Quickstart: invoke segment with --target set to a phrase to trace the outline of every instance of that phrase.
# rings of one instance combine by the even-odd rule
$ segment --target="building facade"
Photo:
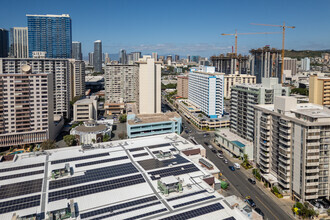
[[[304,71],[310,71],[310,58],[306,57],[302,59],[301,60],[301,69]]]
[[[255,75],[256,77],[257,83],[261,83],[262,78],[266,78],[277,77],[281,82],[281,56],[277,49],[272,48],[272,49],[266,45],[265,47],[257,49],[250,50],[251,55],[252,53],[251,66],[250,64],[251,71],[251,75]]]
[[[29,49],[29,57],[32,57],[32,51],[43,51],[47,52],[47,58],[71,58],[72,54],[72,25],[70,16],[68,14],[56,15],[33,15],[27,14],[28,33]]]
[[[284,57],[284,71],[285,77],[291,77],[296,75],[297,73],[297,59],[293,59],[288,57]]]
[[[1,28],[0,29],[0,57],[8,57],[9,49],[9,35],[8,30]]]
[[[232,132],[245,139],[252,142],[254,139],[254,129],[255,125],[254,120],[254,106],[258,104],[273,104],[276,96],[289,96],[290,91],[289,87],[282,87],[282,85],[278,83],[278,78],[263,78],[261,84],[238,84],[231,87],[231,95],[230,118],[230,129]]]
[[[52,92],[54,96],[54,114],[62,116],[69,119],[70,117],[70,107],[69,103],[72,89],[71,88],[71,64],[69,59],[61,59],[39,58],[2,58],[0,61],[0,74],[6,73],[13,74],[22,72],[22,66],[29,65],[33,74],[43,74],[45,73],[52,74],[53,78],[53,90]]]
[[[82,51],[82,46],[81,42],[75,41],[73,41],[72,44],[72,58],[78,60],[83,60]]]
[[[31,66],[23,65],[22,67],[22,71],[14,73],[0,73],[0,147],[22,146],[34,143],[40,143],[48,139],[53,139],[56,137],[54,129],[54,119],[53,110],[54,106],[53,99],[53,77],[51,73],[31,73]]]
[[[90,52],[88,55],[89,61],[89,65],[93,66],[94,62],[94,52]]]
[[[188,75],[189,79],[188,84],[188,97],[189,101],[196,105],[201,111],[211,118],[221,118],[223,114],[224,106],[223,99],[224,99],[223,95],[224,87],[224,75],[220,73],[216,73],[214,67],[201,67],[197,69],[192,68]]]
[[[149,56],[144,56],[136,63],[138,66],[138,75],[137,75],[135,88],[136,94],[136,100],[138,112],[140,114],[146,114],[161,113],[161,62],[156,62]]]
[[[178,76],[177,79],[177,96],[179,96],[183,98],[188,98],[188,76]]]
[[[97,97],[95,96],[92,96],[81,99],[77,101],[73,104],[73,120],[76,121],[80,121],[97,120]]]
[[[158,61],[158,53],[157,52],[153,52],[152,54],[152,58],[156,61]]]
[[[231,95],[231,87],[237,84],[256,84],[256,76],[245,74],[241,75],[237,74],[228,74],[224,75],[224,98],[229,99],[230,99]]]
[[[127,64],[127,59],[126,50],[122,49],[121,51],[120,49],[119,56],[119,63],[122,64]]]
[[[243,56],[239,54],[237,57],[234,53],[228,53],[227,55],[221,54],[218,56],[212,56],[211,58],[212,66],[215,66],[215,70],[218,72],[228,74],[248,74],[249,72],[249,60],[248,56]]]
[[[70,82],[71,90],[70,94],[71,94],[70,100],[77,96],[84,96],[86,91],[85,72],[85,62],[81,60],[78,60],[70,59],[70,63],[71,71],[70,69],[71,77]]]
[[[111,103],[116,103],[131,102],[136,101],[136,91],[135,93],[136,80],[138,73],[138,67],[135,65],[112,65],[108,64],[105,68],[105,98],[106,102]]]
[[[94,42],[94,47],[93,60],[94,72],[102,72],[102,41],[100,40],[98,40]]]
[[[29,56],[28,36],[28,28],[26,27],[14,27],[10,29],[10,57],[19,58],[28,58]]]
[[[315,75],[313,75],[309,77],[309,101],[312,103],[321,105],[330,106],[330,77],[322,77]]]
[[[256,136],[255,143],[255,160],[260,169],[263,178],[267,182],[270,176],[283,191],[283,194],[287,194],[291,195],[293,199],[305,201],[314,199],[323,198],[329,199],[330,186],[329,181],[329,172],[330,150],[328,146],[330,142],[330,111],[322,106],[309,103],[297,104],[296,98],[290,97],[276,97],[274,105],[257,105],[255,109],[256,113],[256,120],[255,132]]]

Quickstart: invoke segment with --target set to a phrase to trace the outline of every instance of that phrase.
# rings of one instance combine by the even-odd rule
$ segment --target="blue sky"
[[[6,28],[23,26],[27,26],[26,14],[70,14],[72,21],[72,28],[73,40],[82,42],[84,56],[93,49],[93,41],[102,39],[104,52],[113,53],[118,53],[120,49],[125,49],[129,52],[134,51],[141,51],[145,54],[155,51],[159,54],[169,54],[210,56],[215,54],[231,52],[231,48],[234,43],[234,38],[230,36],[221,36],[221,33],[232,33],[237,29],[240,33],[251,32],[271,32],[282,31],[276,27],[253,26],[249,23],[282,24],[284,20],[287,25],[297,26],[294,30],[288,29],[286,36],[286,48],[298,50],[303,49],[330,49],[330,24],[329,19],[330,1],[326,0],[246,0],[226,1],[220,0],[200,1],[194,0],[167,0],[163,1],[137,0],[100,1],[94,0],[85,1],[71,0],[18,0],[1,0],[0,27]],[[251,48],[257,48],[268,44],[272,47],[281,48],[281,34],[274,35],[250,35],[238,37],[238,52],[246,55]]]

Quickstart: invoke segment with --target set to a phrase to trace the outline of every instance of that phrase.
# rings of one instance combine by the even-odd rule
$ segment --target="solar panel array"
[[[199,161],[202,165],[206,166],[208,169],[212,169],[213,167],[213,165],[211,164],[203,158],[200,158]]]
[[[138,171],[132,163],[124,163],[126,164],[122,164],[111,166],[88,170],[85,173],[85,175],[62,179],[51,181],[49,183],[49,190],[65,187],[80,184],[98,180],[120,176],[138,172]]]
[[[144,150],[144,147],[139,147],[141,148],[137,148],[129,149],[129,152],[132,152]]]
[[[50,202],[63,199],[69,199],[83,196],[100,192],[111,190],[141,183],[145,182],[145,181],[142,176],[143,175],[138,174],[133,176],[125,177],[117,179],[105,181],[103,182],[99,182],[87,185],[75,187],[70,187],[72,188],[51,192],[48,195],[48,202]]]
[[[36,196],[27,197],[19,199],[12,200],[0,203],[0,214],[11,212],[18,210],[24,209],[32,207],[39,206],[40,204],[40,195],[36,195]]]
[[[10,184],[5,185],[1,185],[0,190],[0,199],[4,199],[12,197],[24,195],[33,193],[40,192],[42,188],[42,183],[43,179],[35,179],[37,180],[33,180],[21,182]]]
[[[134,158],[139,157],[145,156],[149,155],[147,152],[146,153],[134,154],[133,156]]]
[[[220,210],[225,208],[219,203],[215,203],[217,204],[209,205],[196,209],[192,210],[178,214],[161,219],[163,220],[171,220],[184,219],[188,219],[193,218],[206,214]]]
[[[188,160],[183,157],[179,155],[175,155],[174,158],[165,160],[151,159],[150,159],[139,161],[138,162],[143,168],[145,170],[149,170],[166,167],[170,165],[171,164],[180,164],[189,162]]]
[[[79,167],[80,167],[93,165],[103,163],[111,162],[125,159],[129,159],[128,158],[127,156],[123,156],[121,157],[113,158],[101,160],[89,162],[87,162],[74,165],[78,168]]]
[[[229,217],[224,219],[222,220],[237,220],[233,217]]]
[[[2,176],[1,175],[0,180],[4,180],[16,178],[27,176],[40,174],[44,173],[44,170],[40,170],[36,171],[28,172],[23,173],[10,175],[6,176]]]
[[[141,209],[148,207],[148,208],[155,205],[160,204],[162,203],[159,201],[153,203],[140,206],[128,209],[116,212],[117,213],[113,213],[99,217],[93,218],[93,220],[108,219],[109,219],[109,217],[115,216],[121,214],[127,213],[133,211]]]
[[[109,156],[109,153],[99,153],[101,154],[88,155],[86,156],[76,157],[63,159],[51,161],[51,164],[56,164],[69,162],[74,161],[89,159],[98,157]]]
[[[215,198],[215,196],[207,196],[209,197],[205,197],[198,199],[183,203],[179,204],[173,206],[173,208],[177,208],[188,205],[196,203],[207,200],[213,198]]]
[[[146,203],[157,200],[157,198],[156,196],[153,196],[149,197],[132,201],[108,207],[96,210],[91,211],[80,215],[81,219],[88,218],[106,213],[111,213],[115,211],[116,210],[122,209],[137,205],[144,203]]]
[[[157,210],[150,212],[146,213],[136,216],[129,218],[124,219],[126,220],[130,220],[143,218],[151,215],[157,214],[168,210],[165,208]]]
[[[160,178],[168,176],[174,176],[181,175],[187,173],[195,172],[200,170],[193,164],[189,164],[187,165],[183,165],[171,168],[159,170],[154,171],[148,173],[151,175],[151,179],[154,180],[160,179]],[[156,177],[156,175],[159,175],[159,177]]]
[[[159,148],[163,147],[172,146],[171,144],[167,143],[163,144],[160,144],[156,145],[148,146],[149,149]]]
[[[199,191],[183,195],[168,199],[167,200],[168,202],[179,199],[195,195],[202,193],[207,192],[207,190],[201,190],[203,191]]]
[[[44,166],[44,163],[39,163],[37,164],[33,164],[21,166],[6,168],[0,169],[0,172],[6,172],[18,170],[22,169],[26,169],[42,166]]]

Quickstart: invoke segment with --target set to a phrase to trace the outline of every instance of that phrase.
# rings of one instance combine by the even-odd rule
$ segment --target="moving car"
[[[229,166],[229,169],[233,171],[235,171],[235,168],[233,166]]]
[[[227,164],[228,162],[228,160],[226,159],[224,159],[224,163]]]
[[[240,169],[240,165],[238,163],[234,163],[234,167],[237,169]]]
[[[256,184],[256,181],[253,179],[252,178],[248,178],[248,181],[254,185]]]
[[[217,156],[221,159],[224,157],[219,153],[217,153]]]
[[[246,199],[245,202],[246,202],[252,207],[256,207],[256,205],[252,199],[250,198]]]
[[[264,213],[258,208],[255,208],[255,211],[260,215],[263,217],[264,217]]]

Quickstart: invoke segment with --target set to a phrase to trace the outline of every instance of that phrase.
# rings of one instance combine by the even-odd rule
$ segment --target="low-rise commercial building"
[[[83,124],[71,129],[70,134],[75,136],[76,141],[78,145],[87,144],[100,143],[104,141],[105,140],[109,141],[111,137],[112,126],[113,124],[113,120],[106,120],[102,121],[87,121],[83,123]]]
[[[95,96],[91,96],[77,101],[73,104],[74,120],[75,121],[81,121],[96,120],[97,118],[97,97]]]
[[[272,184],[278,184],[285,194],[291,195],[293,199],[305,201],[321,198],[325,198],[329,199],[330,191],[329,176],[330,150],[329,146],[330,142],[330,110],[321,106],[310,103],[298,104],[296,99],[292,97],[276,97],[274,104],[266,105],[257,105],[255,108],[255,133],[254,150],[255,160],[265,181],[269,183],[271,178]]]
[[[309,77],[309,99],[311,103],[328,106],[330,106],[330,77],[322,77],[315,75],[313,75]]]

